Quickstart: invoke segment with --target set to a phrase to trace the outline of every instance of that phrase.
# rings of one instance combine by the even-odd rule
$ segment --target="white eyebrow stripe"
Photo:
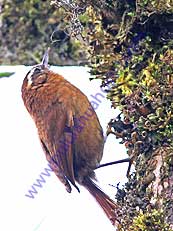
[[[32,78],[31,78],[35,70],[35,68],[31,69],[31,70],[28,75],[27,77],[28,81],[28,85],[31,85],[32,83]]]
[[[27,77],[28,81],[28,85],[31,85],[32,83],[32,75],[33,75],[36,68],[39,68],[40,65],[35,65],[35,67],[34,65],[28,74]]]

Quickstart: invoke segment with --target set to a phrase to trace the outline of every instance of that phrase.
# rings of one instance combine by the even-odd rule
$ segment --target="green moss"
[[[15,73],[9,72],[3,72],[1,73],[0,74],[0,78],[7,77],[9,77]]]
[[[163,211],[160,211],[155,209],[148,213],[149,212],[145,213],[141,212],[138,216],[133,219],[133,222],[129,229],[129,231],[164,231],[172,231],[167,223],[165,223],[164,215]]]

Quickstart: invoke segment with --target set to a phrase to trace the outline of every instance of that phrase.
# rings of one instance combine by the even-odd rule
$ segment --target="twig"
[[[112,165],[126,162],[130,162],[130,158],[127,158],[123,159],[111,162],[103,164],[100,164],[96,169],[103,167],[109,166]]]

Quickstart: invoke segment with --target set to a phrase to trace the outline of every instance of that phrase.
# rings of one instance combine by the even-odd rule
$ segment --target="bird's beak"
[[[50,66],[48,64],[49,60],[49,56],[50,46],[46,51],[42,59],[41,65],[43,68],[47,68]]]

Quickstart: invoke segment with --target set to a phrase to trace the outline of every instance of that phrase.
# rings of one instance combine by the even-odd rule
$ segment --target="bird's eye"
[[[37,68],[34,69],[33,75],[37,75],[37,74],[41,73],[41,69],[37,67]]]

